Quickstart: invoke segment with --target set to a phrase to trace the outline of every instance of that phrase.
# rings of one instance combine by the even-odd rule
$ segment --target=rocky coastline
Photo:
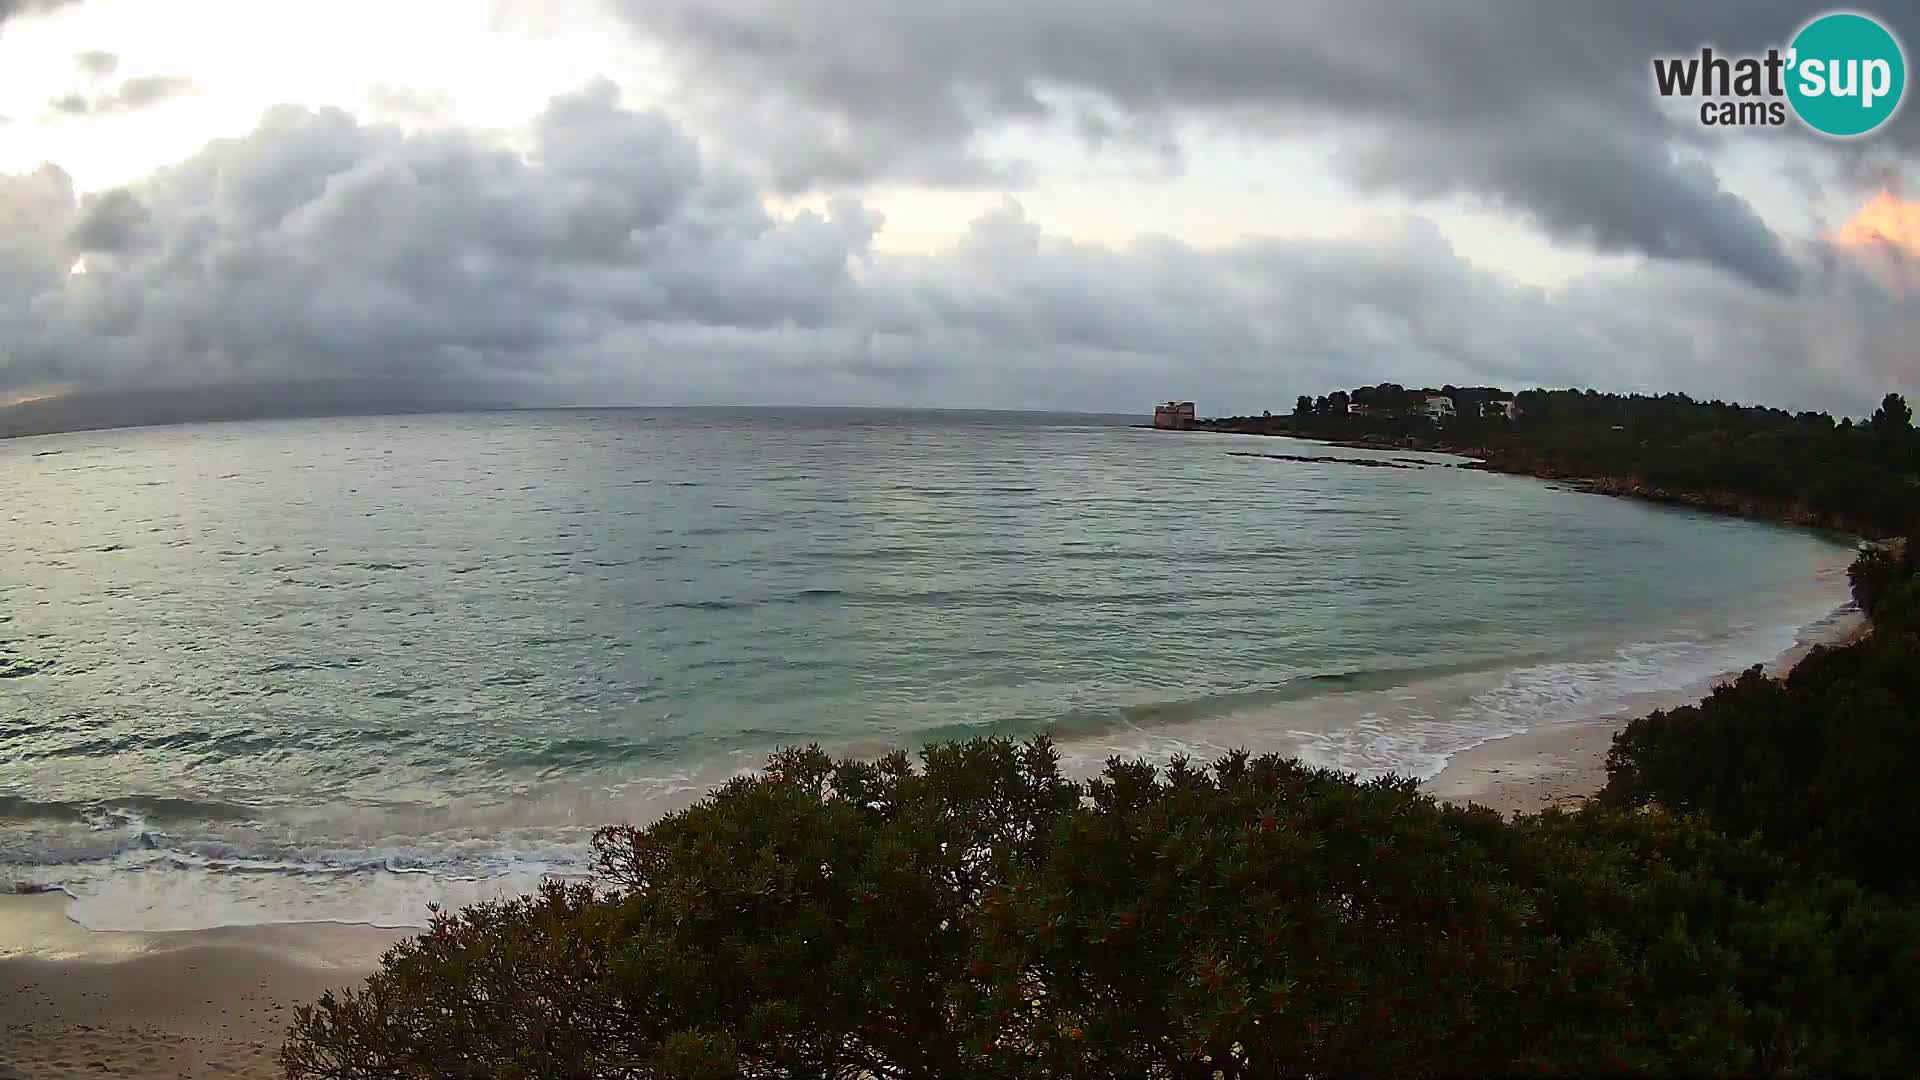
[[[1636,476],[1593,476],[1571,471],[1533,455],[1473,446],[1453,446],[1441,441],[1413,437],[1385,438],[1339,438],[1295,431],[1203,424],[1191,430],[1198,432],[1269,436],[1323,443],[1330,446],[1382,452],[1405,451],[1446,454],[1472,459],[1446,467],[1526,476],[1551,481],[1577,491],[1685,507],[1715,513],[1846,534],[1861,539],[1886,539],[1885,531],[1846,515],[1822,513],[1801,503],[1718,489],[1688,490],[1656,485]],[[1237,455],[1312,462],[1333,461],[1340,459],[1233,451]],[[1374,465],[1374,461],[1355,461],[1359,464]]]

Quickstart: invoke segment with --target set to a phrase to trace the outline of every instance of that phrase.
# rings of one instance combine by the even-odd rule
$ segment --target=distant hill
[[[430,380],[312,380],[82,391],[0,408],[0,438],[127,427],[232,420],[391,414],[509,408],[520,404],[505,387]]]

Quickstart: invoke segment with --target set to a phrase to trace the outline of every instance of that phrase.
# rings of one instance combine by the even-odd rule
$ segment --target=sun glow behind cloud
[[[1920,203],[1903,200],[1884,190],[1865,205],[1834,234],[1833,242],[1845,247],[1889,247],[1911,255],[1920,255]]]
[[[1872,277],[1891,291],[1906,296],[1920,295],[1920,202],[1906,201],[1885,189],[1865,204],[1828,238],[1834,246],[1849,253]]]

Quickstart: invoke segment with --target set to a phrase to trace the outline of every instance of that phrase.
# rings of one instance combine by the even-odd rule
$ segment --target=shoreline
[[[0,895],[0,1080],[75,1080],[114,1077],[268,1080],[281,1076],[277,1055],[296,1006],[313,1003],[324,991],[354,984],[377,968],[381,956],[395,941],[414,933],[343,924],[299,923],[172,932],[92,931],[66,917],[64,893]]]
[[[167,931],[91,931],[68,916],[69,893],[0,894],[0,1079],[66,1080],[112,1076],[278,1078],[278,1051],[297,1006],[311,1003],[327,990],[355,984],[377,968],[384,951],[421,928],[326,922],[294,922]],[[1582,803],[1605,786],[1605,760],[1613,735],[1633,719],[1653,711],[1695,703],[1740,671],[1726,671],[1671,690],[1643,693],[1608,712],[1492,738],[1447,755],[1445,766],[1419,786],[1439,801],[1486,806],[1505,816]],[[1842,608],[1797,630],[1797,642],[1762,665],[1770,675],[1781,676],[1816,646],[1851,643],[1871,631],[1862,614]],[[1352,448],[1468,457],[1473,452],[1286,436]],[[1597,489],[1572,478],[1547,478],[1598,493],[1652,501],[1635,492]],[[1753,520],[1801,524],[1754,512],[1720,511]],[[1473,460],[1451,467],[1510,472]]]
[[[173,931],[98,931],[87,929],[66,915],[67,893],[53,891],[0,896],[0,1080],[87,1080],[122,1076],[273,1080],[281,1075],[277,1055],[297,1006],[310,1004],[327,990],[353,985],[378,968],[380,958],[394,943],[420,930],[346,923],[297,922]],[[1605,786],[1605,758],[1614,734],[1633,719],[1652,711],[1695,703],[1740,672],[1732,670],[1671,690],[1645,693],[1602,716],[1551,724],[1483,742],[1452,754],[1444,768],[1420,786],[1439,801],[1488,807],[1505,816],[1580,805]],[[1780,678],[1816,646],[1851,644],[1871,632],[1864,615],[1845,607],[1802,629],[1795,644],[1761,665],[1767,674]]]
[[[1634,701],[1603,716],[1542,726],[1484,742],[1452,754],[1441,771],[1421,784],[1422,791],[1442,801],[1487,806],[1506,816],[1579,806],[1605,787],[1605,761],[1613,735],[1630,721],[1651,712],[1695,704],[1741,672],[1731,670],[1672,691],[1640,695]],[[1709,514],[1841,534],[1856,545],[1883,538],[1853,523],[1824,520],[1800,507],[1719,491],[1675,491],[1654,487],[1632,477],[1589,477],[1506,457],[1485,448],[1430,445],[1415,439],[1344,438],[1287,431],[1218,426],[1210,421],[1186,430],[1198,433],[1279,438],[1376,453],[1413,452],[1459,457],[1448,467],[1529,478],[1584,493],[1697,510]],[[1849,604],[1833,620],[1761,666],[1768,676],[1782,678],[1816,645],[1845,646],[1871,634],[1871,624]],[[1295,456],[1247,453],[1251,456],[1291,459]]]
[[[1636,476],[1589,476],[1571,472],[1519,455],[1477,447],[1429,445],[1410,437],[1400,439],[1352,438],[1232,427],[1200,426],[1185,430],[1194,433],[1281,438],[1348,449],[1378,452],[1419,452],[1465,459],[1447,466],[1464,470],[1528,477],[1583,493],[1628,499],[1660,505],[1688,508],[1711,514],[1843,534],[1856,541],[1888,539],[1884,531],[1864,527],[1856,520],[1816,513],[1802,504],[1777,502],[1762,497],[1721,490],[1674,490],[1650,484]]]
[[[1738,677],[1743,672],[1730,670],[1677,689],[1640,695],[1627,705],[1598,717],[1542,726],[1485,742],[1454,754],[1440,773],[1422,783],[1421,790],[1443,802],[1485,806],[1507,816],[1540,812],[1552,808],[1574,809],[1596,795],[1606,784],[1605,760],[1615,734],[1633,720],[1649,713],[1698,703],[1717,687]],[[1859,642],[1872,632],[1865,615],[1849,606],[1825,624],[1810,630],[1790,648],[1761,665],[1766,676],[1784,678],[1816,646],[1840,647]]]

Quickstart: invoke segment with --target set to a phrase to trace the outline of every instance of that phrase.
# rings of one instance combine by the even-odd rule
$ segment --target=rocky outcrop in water
[[[1420,469],[1428,467],[1428,463],[1415,461],[1411,459],[1394,459],[1390,460],[1329,456],[1313,456],[1278,454],[1264,454],[1247,451],[1228,451],[1229,456],[1248,457],[1305,463],[1327,463],[1379,468],[1402,469]]]

